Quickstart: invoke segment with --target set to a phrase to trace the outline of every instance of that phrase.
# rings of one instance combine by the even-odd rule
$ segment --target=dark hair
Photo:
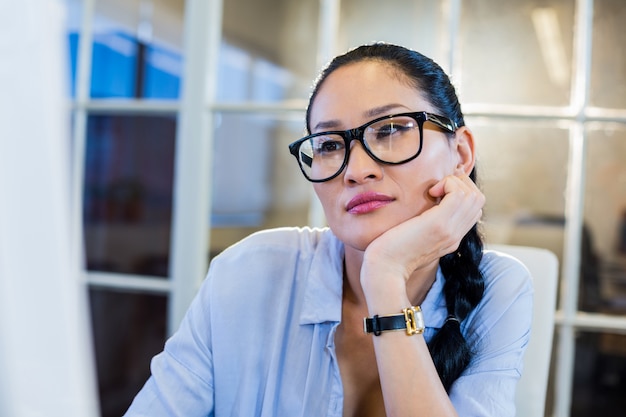
[[[447,320],[429,343],[429,350],[444,387],[448,390],[468,365],[473,354],[460,330],[460,324],[482,299],[484,290],[484,278],[479,268],[482,257],[483,243],[476,224],[465,236],[456,251],[441,258],[439,264],[445,279],[443,290],[449,315],[455,319]],[[329,75],[337,69],[348,64],[365,61],[377,61],[390,66],[398,72],[398,76],[416,89],[442,115],[454,120],[459,127],[465,124],[459,101],[455,89],[447,75],[439,65],[429,58],[417,52],[400,46],[382,43],[378,43],[359,47],[333,59],[321,73],[316,82],[308,104],[306,116],[306,128],[310,134],[310,113],[312,104],[321,86]],[[469,177],[476,182],[476,173],[473,169]]]

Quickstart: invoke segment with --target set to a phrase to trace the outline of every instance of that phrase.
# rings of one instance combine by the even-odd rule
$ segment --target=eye
[[[406,132],[411,130],[415,127],[415,123],[411,121],[398,121],[392,120],[390,121],[386,121],[384,124],[376,126],[373,130],[377,139],[383,139],[395,136],[401,135]]]
[[[328,154],[340,152],[343,152],[345,146],[343,140],[332,137],[325,136],[316,138],[315,147],[314,145],[315,154]]]
[[[377,133],[379,135],[393,135],[394,133],[401,132],[404,130],[409,129],[405,126],[396,123],[391,122],[378,128]]]

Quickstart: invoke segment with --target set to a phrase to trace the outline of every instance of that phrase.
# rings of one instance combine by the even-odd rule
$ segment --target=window
[[[459,91],[467,121],[478,139],[480,181],[488,197],[484,229],[489,242],[547,247],[558,255],[562,267],[553,366],[547,412],[556,416],[619,415],[626,378],[624,345],[626,289],[626,134],[626,50],[621,43],[626,25],[626,9],[620,0],[549,0],[544,2],[508,0],[388,0],[382,9],[377,1],[329,0],[205,0],[66,0],[71,5],[68,32],[71,65],[74,149],[82,182],[88,278],[92,291],[92,310],[99,370],[118,362],[123,369],[99,374],[103,415],[118,415],[128,404],[140,379],[148,375],[147,363],[161,341],[175,329],[205,272],[209,257],[257,229],[287,225],[321,224],[323,219],[306,183],[295,175],[285,144],[302,135],[305,104],[318,69],[332,56],[358,44],[374,41],[398,42],[426,53],[448,70]],[[135,344],[125,337],[112,340],[108,330],[115,319],[123,336],[152,322],[144,344]],[[144,368],[125,367],[117,358],[124,353]],[[117,305],[119,316],[104,314]],[[593,387],[606,387],[602,394],[590,392]],[[183,44],[183,33],[194,42]]]

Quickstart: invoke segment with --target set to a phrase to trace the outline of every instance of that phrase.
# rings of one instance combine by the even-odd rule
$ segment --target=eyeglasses
[[[340,174],[347,165],[350,152],[350,145],[353,140],[360,142],[366,152],[371,158],[380,163],[395,165],[403,164],[417,157],[421,153],[424,122],[428,122],[449,133],[454,133],[457,128],[456,123],[449,118],[426,112],[413,112],[390,115],[377,118],[359,127],[343,131],[328,131],[311,134],[294,142],[289,145],[290,152],[297,160],[301,170],[307,179],[312,182],[323,182],[334,178]]]

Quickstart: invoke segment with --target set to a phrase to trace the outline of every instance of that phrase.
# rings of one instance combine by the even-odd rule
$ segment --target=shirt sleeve
[[[532,318],[532,302],[533,296],[532,281],[529,273],[525,266],[515,259],[502,255],[492,254],[487,266],[483,272],[486,276],[487,286],[481,303],[469,317],[464,325],[464,332],[466,339],[475,353],[469,366],[451,387],[450,397],[460,416],[502,417],[515,416],[515,395],[517,383],[521,375],[523,364],[523,355],[529,340]]]
[[[151,376],[134,399],[125,416],[130,417],[171,417],[175,416],[186,417],[212,417],[214,412],[213,365],[211,349],[209,310],[209,279],[206,279],[186,314],[179,329],[166,343],[163,351],[151,360]]]

